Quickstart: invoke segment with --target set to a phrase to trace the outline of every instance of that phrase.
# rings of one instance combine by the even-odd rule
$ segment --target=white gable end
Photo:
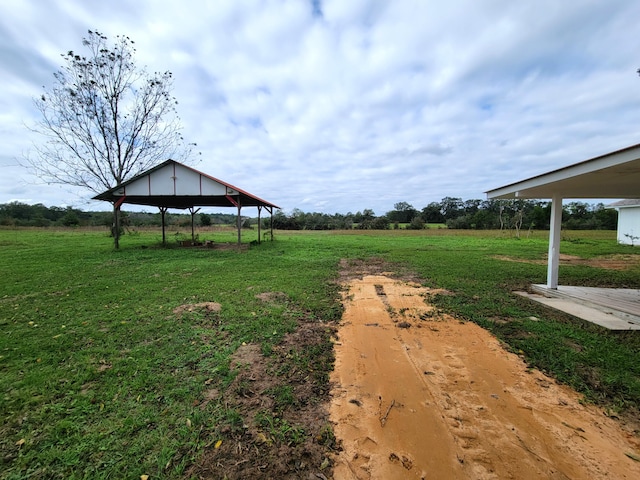
[[[117,193],[132,196],[214,196],[238,194],[233,189],[229,189],[224,185],[196,171],[174,164],[170,164],[139,178],[122,189]]]

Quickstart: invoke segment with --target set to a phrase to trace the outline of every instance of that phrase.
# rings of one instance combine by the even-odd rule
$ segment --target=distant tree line
[[[274,214],[273,222],[276,229],[302,230],[363,229],[387,229],[392,228],[421,229],[429,227],[459,229],[510,229],[518,231],[522,229],[549,229],[551,203],[546,201],[528,200],[464,200],[453,197],[445,197],[439,202],[432,202],[420,210],[405,202],[395,203],[394,209],[378,216],[370,209],[355,213],[340,214],[308,213],[295,209],[288,215],[281,211]],[[563,205],[562,228],[573,229],[606,229],[615,230],[617,226],[617,211],[601,203],[593,204],[575,201]],[[264,219],[266,227],[269,220]]]
[[[273,216],[273,228],[286,230],[395,229],[449,228],[454,229],[506,229],[510,230],[549,229],[550,213],[550,202],[531,200],[464,200],[460,198],[446,197],[439,202],[432,202],[420,210],[405,202],[395,203],[394,209],[378,216],[371,209],[345,214],[308,213],[296,208],[289,215],[279,209]],[[113,211],[86,212],[72,207],[47,207],[41,204],[31,205],[18,202],[0,204],[0,225],[41,227],[56,226],[104,226],[110,228],[113,221]],[[592,204],[575,201],[563,205],[563,228],[576,230],[581,229],[597,230],[604,229],[615,230],[617,226],[617,211],[602,204]],[[160,213],[122,212],[124,227],[153,227],[162,225]],[[196,224],[200,226],[221,225],[236,225],[236,214],[203,213],[196,215]],[[191,227],[191,215],[187,213],[166,213],[166,224],[171,227]],[[258,220],[243,217],[243,227],[249,227]],[[263,219],[263,227],[269,228],[270,218]]]
[[[69,227],[78,226],[104,226],[111,229],[113,221],[113,212],[103,211],[86,212],[72,207],[48,207],[42,204],[30,205],[19,202],[13,202],[5,204],[0,204],[0,226],[21,226],[38,227],[61,226]],[[161,225],[161,213],[131,212],[122,211],[122,223],[124,227],[153,227]],[[200,226],[221,225],[235,225],[237,217],[233,214],[212,213],[196,214],[196,224]],[[165,218],[167,226],[180,227],[191,227],[191,215],[180,213],[167,213]]]

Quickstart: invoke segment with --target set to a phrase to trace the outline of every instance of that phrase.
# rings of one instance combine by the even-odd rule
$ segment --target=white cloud
[[[640,4],[632,0],[567,2],[486,0],[477,1],[351,0],[299,0],[233,0],[187,4],[167,1],[111,2],[68,0],[45,2],[33,0],[0,7],[0,48],[3,53],[0,133],[5,147],[0,156],[0,203],[18,197],[12,178],[22,178],[20,197],[52,204],[70,203],[60,188],[31,188],[28,174],[15,166],[15,157],[29,147],[30,138],[21,124],[38,120],[30,102],[60,63],[59,53],[79,49],[87,29],[97,29],[110,37],[124,33],[136,42],[138,62],[152,70],[172,70],[186,139],[197,142],[203,160],[195,167],[281,205],[287,211],[297,208],[334,213],[371,208],[379,214],[393,208],[393,204],[404,200],[419,208],[445,197],[482,198],[485,190],[636,143],[640,109],[639,38],[635,33]]]

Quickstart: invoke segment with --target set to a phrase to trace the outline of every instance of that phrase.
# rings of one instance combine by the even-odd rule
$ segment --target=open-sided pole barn
[[[192,224],[192,237],[194,233],[194,217],[201,207],[231,207],[237,210],[238,245],[241,243],[241,209],[245,207],[256,207],[258,211],[258,242],[261,242],[261,228],[260,221],[263,208],[273,217],[273,211],[280,207],[216,178],[173,160],[167,160],[161,164],[144,172],[125,182],[94,197],[97,200],[110,201],[118,209],[124,203],[139,205],[154,206],[160,209],[162,220],[162,237],[165,244],[165,214],[168,209],[188,209],[191,214]],[[273,222],[271,222],[271,238],[273,238]]]

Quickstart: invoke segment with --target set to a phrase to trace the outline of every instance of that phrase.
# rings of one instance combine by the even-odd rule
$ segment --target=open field
[[[328,400],[334,326],[341,313],[339,277],[341,261],[390,266],[396,274],[451,293],[431,299],[438,309],[488,328],[530,364],[574,388],[632,426],[637,416],[635,408],[640,402],[640,337],[635,334],[613,334],[513,296],[511,292],[546,280],[547,232],[522,232],[520,240],[505,232],[434,230],[416,231],[276,232],[276,240],[240,250],[179,248],[159,248],[159,233],[145,231],[123,236],[120,251],[113,251],[112,241],[103,231],[0,229],[0,404],[0,478],[156,478],[241,477],[248,463],[265,467],[251,478],[299,476],[322,471],[330,477],[330,452],[336,447],[328,418],[320,413]],[[564,232],[560,253],[584,260],[560,267],[560,284],[640,288],[640,250],[615,243],[615,231],[596,232]],[[234,242],[235,231],[199,231],[201,241]],[[245,233],[246,242],[255,239],[256,232]]]

